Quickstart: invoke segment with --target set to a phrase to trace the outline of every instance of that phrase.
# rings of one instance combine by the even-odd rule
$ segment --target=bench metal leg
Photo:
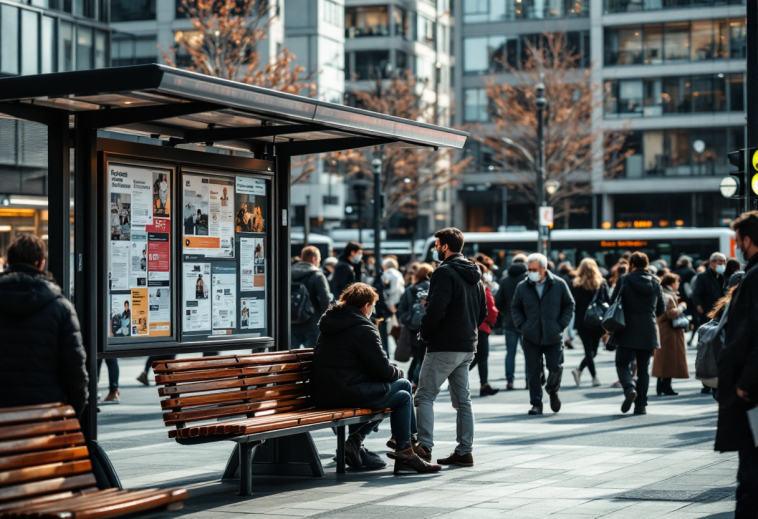
[[[345,474],[345,444],[346,440],[345,433],[345,426],[336,427],[337,431],[337,474]]]
[[[251,442],[247,443],[242,443],[238,444],[239,456],[240,480],[240,490],[239,495],[246,496],[252,495],[252,467],[253,451],[255,444]]]
[[[229,480],[238,478],[238,474],[240,459],[239,448],[239,444],[235,442],[234,448],[227,463],[225,470],[222,477],[223,480]]]
[[[306,432],[294,435],[271,439],[256,447],[253,456],[252,474],[257,475],[302,476],[324,477],[324,473],[316,447],[310,434]]]
[[[110,488],[114,488],[123,489],[120,480],[110,460],[100,444],[95,440],[90,440],[88,446],[90,454],[90,458],[92,465],[92,471],[96,478],[98,488],[102,490]]]

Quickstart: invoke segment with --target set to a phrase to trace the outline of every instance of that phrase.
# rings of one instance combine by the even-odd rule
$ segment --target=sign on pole
[[[539,208],[539,225],[548,227],[553,225],[554,213],[554,208],[549,206],[543,206]]]

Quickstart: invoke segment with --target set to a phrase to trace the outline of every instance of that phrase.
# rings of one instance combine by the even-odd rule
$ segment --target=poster
[[[214,333],[218,330],[228,330],[229,334],[236,327],[237,317],[237,312],[236,303],[237,299],[236,290],[236,267],[232,265],[228,266],[213,265],[212,270],[212,286],[211,293],[212,297],[213,327]]]
[[[214,255],[218,257],[234,257],[234,209],[233,205],[234,197],[234,184],[230,181],[218,181],[212,178],[209,187],[209,235],[219,237],[219,249]]]
[[[110,324],[110,337],[127,337],[131,336],[131,294],[112,294],[111,299]]]
[[[153,172],[153,195],[152,199],[153,217],[168,217],[170,214],[170,209],[171,203],[169,190],[168,173]]]
[[[234,182],[230,179],[225,179],[207,176],[189,174],[183,176],[184,188],[183,223],[184,247],[188,253],[202,255],[208,257],[234,257],[234,207],[232,202],[234,198]]]
[[[110,245],[109,287],[111,291],[127,290],[130,288],[129,283],[129,266],[130,246],[129,242],[112,241]]]
[[[235,218],[235,229],[237,233],[248,233],[252,232],[261,233],[265,232],[266,199],[265,195],[266,181],[247,177],[237,177],[236,182],[236,187],[235,206],[237,211]]]
[[[111,241],[129,241],[131,232],[131,196],[129,193],[115,192],[111,192],[110,227]]]
[[[148,290],[145,288],[131,290],[131,294],[132,306],[131,310],[132,328],[131,332],[132,336],[148,336]]]
[[[211,302],[210,298],[211,272],[211,267],[209,263],[185,263],[183,277],[184,331],[211,331]]]
[[[241,237],[240,240],[240,261],[239,265],[240,281],[240,288],[241,292],[249,292],[255,290],[254,279],[254,274],[255,266],[254,262],[255,246],[256,239]]]
[[[262,298],[245,298],[240,300],[240,328],[244,330],[249,329],[261,329],[265,328],[265,300]]]
[[[133,232],[131,242],[129,247],[130,255],[130,288],[138,288],[147,286],[147,266],[148,262],[147,253],[147,235],[144,233]]]
[[[153,214],[151,210],[152,176],[152,172],[143,168],[129,168],[128,172],[132,179],[132,197],[131,201],[132,221],[132,226],[136,228],[142,228],[153,223]]]
[[[170,292],[167,287],[150,287],[148,290],[148,323],[150,336],[169,336],[171,333],[171,319],[170,315],[171,307],[171,301]]]

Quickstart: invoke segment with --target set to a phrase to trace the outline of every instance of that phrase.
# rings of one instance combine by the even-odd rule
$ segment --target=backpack
[[[316,310],[311,299],[309,291],[304,282],[313,274],[299,281],[291,281],[291,324],[302,324],[315,314]]]
[[[425,309],[422,303],[420,298],[417,298],[412,307],[410,313],[409,323],[408,325],[410,329],[416,330],[420,330],[420,324],[425,314]]]
[[[702,325],[698,330],[698,338],[696,361],[696,372],[695,377],[709,387],[718,388],[718,362],[719,354],[724,344],[726,332],[725,327],[728,320],[728,312],[729,306],[727,305],[722,314],[721,321],[712,320]]]

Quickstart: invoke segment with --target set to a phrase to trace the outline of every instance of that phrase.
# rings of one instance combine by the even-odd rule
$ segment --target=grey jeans
[[[463,455],[471,453],[473,448],[474,428],[474,418],[469,387],[469,367],[475,356],[475,352],[434,352],[426,354],[421,369],[418,387],[415,397],[419,433],[418,437],[419,443],[430,449],[433,448],[434,414],[433,405],[443,383],[447,379],[449,383],[449,388],[452,405],[457,411],[456,429],[457,453]]]

